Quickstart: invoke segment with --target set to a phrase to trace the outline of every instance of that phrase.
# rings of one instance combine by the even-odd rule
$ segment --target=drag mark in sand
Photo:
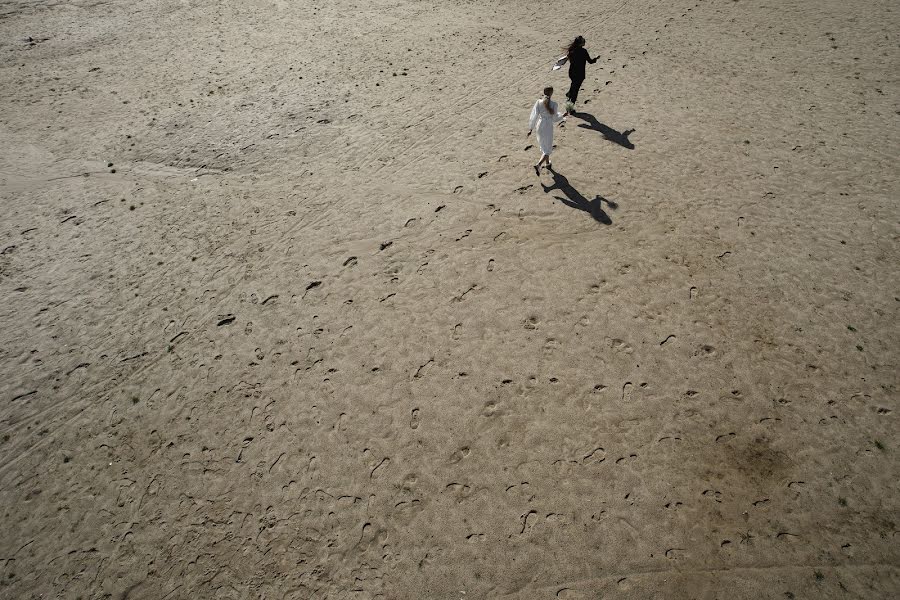
[[[432,358],[423,364],[418,367],[414,375],[414,379],[419,379],[422,375],[423,371],[430,365],[434,363],[434,359]]]
[[[459,295],[452,298],[451,302],[461,302],[466,295],[478,288],[477,284],[472,284],[466,291]]]

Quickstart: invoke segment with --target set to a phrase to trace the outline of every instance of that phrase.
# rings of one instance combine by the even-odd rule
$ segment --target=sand
[[[897,459],[900,94],[900,9],[891,0],[478,1],[7,1],[0,5],[0,503],[0,598],[418,599],[423,598],[894,598],[900,594],[900,464]],[[588,67],[578,115],[557,131],[556,177],[530,169],[539,156],[525,133],[529,110],[545,84],[567,89],[566,70],[549,73],[560,47],[578,33],[601,61]]]

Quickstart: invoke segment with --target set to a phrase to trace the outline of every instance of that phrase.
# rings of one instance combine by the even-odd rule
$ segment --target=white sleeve
[[[530,117],[529,124],[529,130],[533,130],[537,122],[538,118],[538,112],[539,108],[540,100],[538,100],[533,107]]]
[[[564,120],[565,120],[564,113],[560,108],[558,104],[557,104],[555,113],[553,116],[553,121],[556,123],[560,122]]]

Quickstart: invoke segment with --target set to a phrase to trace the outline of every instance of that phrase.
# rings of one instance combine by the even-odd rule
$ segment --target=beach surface
[[[900,377],[900,7],[890,0],[609,0],[587,1],[241,0],[6,0],[0,11],[0,597],[23,599],[534,599],[897,598],[900,594],[900,441],[897,424]],[[577,33],[600,60],[588,68],[577,112],[556,132],[555,171],[535,175],[535,139],[525,137],[529,110],[547,84],[562,102],[569,78],[549,68]]]

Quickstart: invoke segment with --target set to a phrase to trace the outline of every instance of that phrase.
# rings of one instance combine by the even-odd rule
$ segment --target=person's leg
[[[571,82],[569,90],[566,95],[566,98],[570,100],[571,102],[575,102],[581,83],[578,79],[571,79]]]
[[[574,105],[577,100],[581,85],[583,84],[584,78],[580,78],[572,81],[572,84],[569,92],[568,97]]]

